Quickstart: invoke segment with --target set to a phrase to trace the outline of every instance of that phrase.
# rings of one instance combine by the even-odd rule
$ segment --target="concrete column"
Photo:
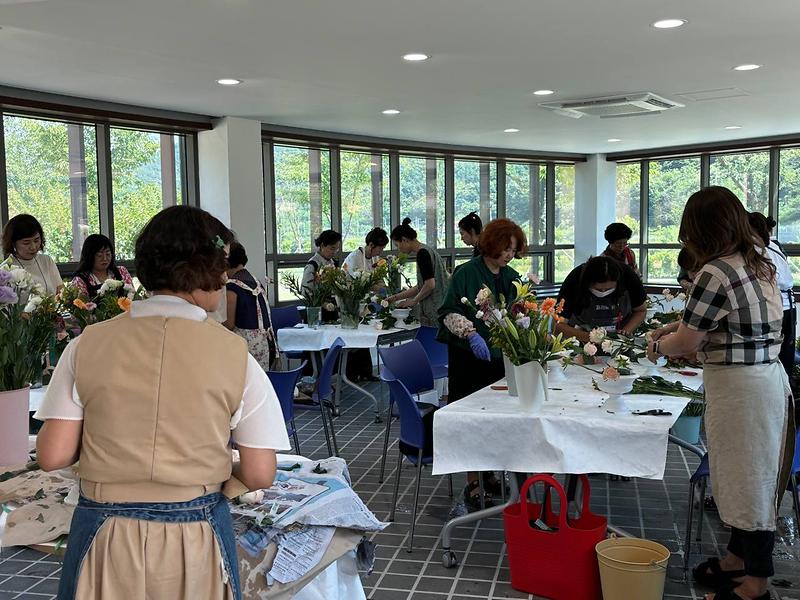
[[[606,226],[615,221],[616,171],[616,163],[607,161],[602,154],[590,155],[585,163],[577,163],[575,177],[575,265],[581,264],[590,257],[600,255],[607,245],[603,235]]]

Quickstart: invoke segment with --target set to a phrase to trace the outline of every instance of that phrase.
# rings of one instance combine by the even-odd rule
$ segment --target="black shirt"
[[[558,297],[559,300],[564,299],[564,308],[561,316],[567,319],[580,312],[587,303],[589,291],[580,289],[580,282],[583,265],[579,265],[570,272],[562,284]],[[617,295],[621,295],[627,290],[630,300],[631,308],[641,306],[646,300],[647,296],[643,285],[637,274],[629,267],[622,265],[622,276],[617,287]]]
[[[416,264],[419,269],[422,281],[426,281],[435,277],[435,272],[434,267],[430,253],[425,248],[420,248],[416,254]]]

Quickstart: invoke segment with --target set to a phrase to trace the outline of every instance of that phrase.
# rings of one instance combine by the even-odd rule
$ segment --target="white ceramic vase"
[[[515,366],[506,355],[503,355],[503,359],[505,368],[505,373],[508,391],[508,394],[513,397],[518,396],[515,374]]]
[[[541,410],[544,402],[548,400],[547,378],[547,374],[541,364],[537,361],[532,361],[519,366],[514,366],[514,371],[518,397],[523,408],[527,412],[537,412]]]

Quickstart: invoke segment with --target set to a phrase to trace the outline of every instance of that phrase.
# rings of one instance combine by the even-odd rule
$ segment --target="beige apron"
[[[793,454],[794,438],[794,418],[788,379],[780,363],[776,362],[766,365],[704,365],[703,375],[706,398],[705,426],[708,444],[711,481],[721,520],[728,525],[747,531],[760,530],[774,531],[776,527],[777,503],[779,493],[786,489]]]

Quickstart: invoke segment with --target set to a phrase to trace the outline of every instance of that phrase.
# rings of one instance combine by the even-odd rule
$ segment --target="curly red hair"
[[[521,257],[527,249],[527,239],[525,234],[519,225],[509,219],[504,218],[500,218],[492,221],[486,225],[480,235],[479,242],[479,248],[482,254],[491,258],[499,258],[502,253],[510,247],[512,237],[516,240],[517,244],[516,258]]]

